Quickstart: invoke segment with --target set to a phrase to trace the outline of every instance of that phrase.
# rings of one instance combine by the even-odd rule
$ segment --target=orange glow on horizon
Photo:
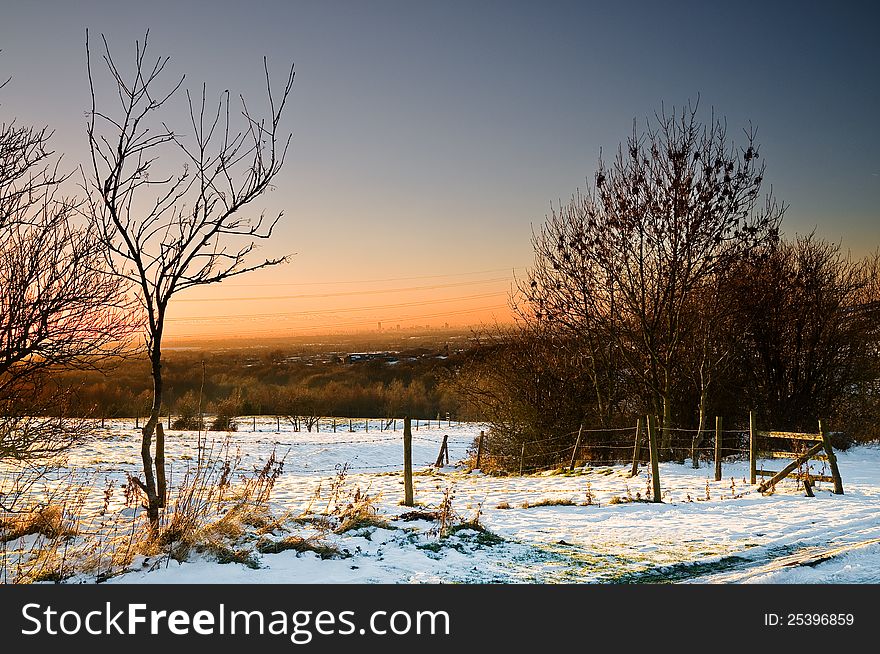
[[[461,328],[512,322],[509,300],[513,279],[510,268],[462,273],[399,277],[379,277],[361,280],[321,281],[291,283],[243,279],[213,287],[204,287],[174,298],[169,306],[165,335],[171,340],[187,340],[199,338],[267,338],[302,335],[405,330],[415,328]]]

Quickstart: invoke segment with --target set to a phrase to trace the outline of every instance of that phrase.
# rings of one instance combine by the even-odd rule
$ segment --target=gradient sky
[[[503,317],[512,274],[530,264],[530,228],[539,226],[552,202],[566,199],[593,174],[600,149],[611,153],[632,129],[632,120],[701,96],[701,108],[725,115],[733,138],[752,120],[775,195],[791,205],[783,225],[787,234],[814,230],[860,256],[880,245],[880,97],[878,13],[869,3],[745,2],[264,2],[5,2],[0,23],[0,76],[14,79],[0,94],[0,119],[50,126],[55,130],[54,146],[71,168],[86,157],[85,112],[89,105],[83,33],[106,34],[115,55],[126,58],[148,27],[154,53],[171,55],[170,71],[187,74],[187,85],[195,89],[204,81],[215,95],[227,88],[260,102],[263,54],[280,79],[291,61],[297,72],[285,126],[294,136],[287,163],[260,208],[286,212],[275,237],[261,249],[266,256],[296,252],[290,264],[176,297],[168,336],[228,334],[242,336],[366,329],[469,323]],[[182,129],[186,126],[182,94],[168,120]]]

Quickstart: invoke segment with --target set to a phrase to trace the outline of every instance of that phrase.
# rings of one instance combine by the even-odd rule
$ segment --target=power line
[[[359,307],[347,307],[336,309],[310,310],[294,312],[281,312],[257,314],[230,314],[215,316],[204,316],[188,318],[167,318],[165,322],[187,322],[193,324],[197,324],[219,320],[260,319],[307,316],[315,316],[362,311],[371,311],[412,307],[490,298],[499,296],[500,292],[494,292],[432,300],[424,300],[409,302]]]
[[[377,279],[359,280],[322,281],[318,282],[287,282],[252,284],[230,283],[225,286],[232,288],[289,286],[312,286],[346,284],[361,284],[378,283],[398,281],[407,281],[425,279],[432,279],[465,276],[483,274],[490,274],[520,270],[525,268],[525,266],[477,271],[440,274]]]
[[[381,294],[421,291],[477,285],[507,281],[511,281],[506,277],[490,279],[442,284],[385,289],[377,289],[328,293],[268,296],[223,297],[211,298],[181,298],[177,300],[178,303],[189,302],[218,302],[241,301],[277,300],[288,299],[310,299]]]

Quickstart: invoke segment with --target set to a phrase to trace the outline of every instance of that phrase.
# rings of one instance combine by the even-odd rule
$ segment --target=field
[[[492,476],[471,470],[466,461],[481,424],[422,422],[413,433],[415,508],[400,506],[403,495],[401,422],[381,432],[375,420],[366,433],[363,421],[339,423],[336,433],[326,421],[317,433],[297,432],[272,418],[244,418],[228,441],[224,433],[167,432],[167,453],[171,486],[167,525],[160,545],[142,546],[144,523],[126,476],[139,474],[140,442],[132,420],[108,421],[95,437],[70,451],[64,461],[16,495],[12,483],[23,471],[7,463],[0,471],[4,505],[36,503],[59,508],[54,530],[31,530],[3,543],[1,582],[62,581],[69,583],[693,583],[880,583],[880,445],[859,446],[838,454],[846,495],[832,495],[828,484],[818,483],[815,498],[807,498],[793,480],[764,496],[748,484],[748,462],[725,461],[723,482],[712,481],[712,467],[662,463],[660,471],[664,503],[643,502],[649,483],[647,469],[630,479],[628,465],[582,467],[518,476]],[[449,436],[450,465],[433,467],[444,434]]]

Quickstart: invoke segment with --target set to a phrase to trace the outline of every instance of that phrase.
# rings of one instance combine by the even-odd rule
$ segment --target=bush
[[[201,430],[205,428],[205,423],[200,411],[200,405],[199,398],[192,392],[187,392],[177,403],[176,407],[178,416],[172,423],[173,429],[188,430]]]
[[[237,425],[235,419],[240,413],[243,402],[242,401],[240,392],[237,391],[225,399],[219,401],[214,404],[215,417],[211,424],[210,429],[213,431],[237,431]]]

